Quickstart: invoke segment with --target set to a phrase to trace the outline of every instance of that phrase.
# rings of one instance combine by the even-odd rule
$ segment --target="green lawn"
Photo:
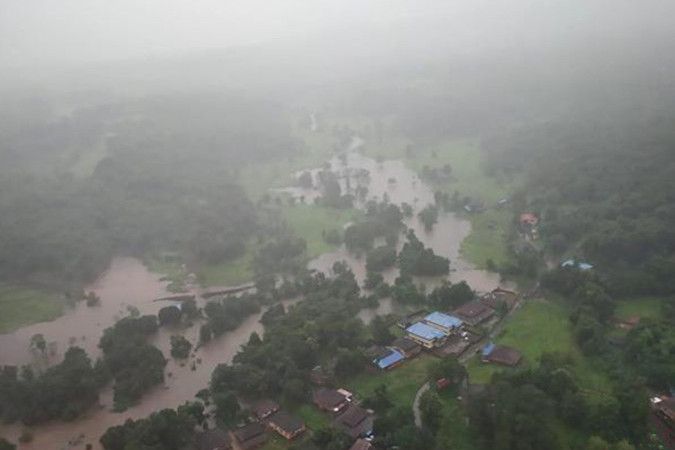
[[[29,324],[53,320],[62,314],[64,303],[55,295],[44,292],[39,290],[4,284],[0,284],[0,310],[3,312],[0,315],[0,333],[6,333]]]
[[[509,346],[517,349],[523,353],[525,359],[520,365],[535,364],[543,352],[561,352],[571,354],[575,361],[575,373],[581,386],[586,389],[602,391],[608,388],[609,382],[605,374],[593,367],[592,362],[583,356],[574,341],[567,308],[558,301],[530,300],[518,311],[512,316],[501,335],[496,339],[496,343]],[[470,360],[467,367],[470,375],[470,380],[475,383],[483,383],[488,382],[492,374],[498,370],[512,370],[489,364],[483,364],[477,356]]]
[[[312,430],[316,430],[330,426],[330,421],[327,414],[319,410],[312,404],[304,404],[297,409],[293,413],[303,420],[308,428]]]
[[[254,277],[253,270],[253,260],[258,250],[258,246],[252,241],[246,244],[246,249],[244,254],[234,260],[219,264],[210,265],[206,265],[199,267],[196,273],[200,284],[203,286],[220,286],[237,285],[252,281]]]
[[[486,262],[490,259],[498,266],[508,263],[509,256],[507,250],[507,234],[510,227],[510,213],[506,210],[489,209],[483,213],[470,216],[470,220],[472,225],[472,231],[464,240],[461,244],[461,253],[464,258],[478,267],[483,269],[487,268]]]
[[[362,398],[370,396],[379,385],[386,384],[390,398],[394,404],[403,406],[412,405],[415,395],[417,391],[427,379],[427,370],[429,365],[436,359],[432,356],[424,354],[412,360],[407,361],[400,366],[388,371],[373,373],[363,373],[345,383],[346,387]]]
[[[619,318],[624,319],[634,316],[638,316],[642,318],[655,318],[660,316],[662,307],[665,299],[657,297],[640,297],[638,298],[626,299],[618,300],[615,312],[615,316]]]
[[[342,232],[344,225],[355,220],[361,214],[353,209],[344,210],[314,205],[297,205],[282,208],[282,215],[296,235],[303,238],[307,241],[307,253],[309,258],[313,258],[327,252],[335,250],[336,246],[326,243],[321,233],[325,231],[336,230]]]
[[[466,416],[461,404],[457,398],[457,392],[453,389],[448,389],[439,393],[442,404],[443,422],[437,434],[437,444],[444,444],[449,448],[456,450],[472,450],[477,448],[473,435],[466,421]]]

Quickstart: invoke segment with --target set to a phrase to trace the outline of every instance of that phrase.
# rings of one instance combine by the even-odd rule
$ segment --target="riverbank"
[[[25,326],[36,323],[53,320],[62,314],[66,306],[64,300],[60,298],[57,294],[44,291],[33,288],[6,284],[0,284],[0,310],[3,312],[0,315],[0,334],[11,332]]]

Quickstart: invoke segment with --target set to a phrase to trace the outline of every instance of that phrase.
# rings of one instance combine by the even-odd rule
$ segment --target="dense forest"
[[[27,123],[5,111],[20,127],[7,127],[0,135],[0,224],[3,234],[0,256],[0,274],[6,278],[10,276],[62,282],[90,280],[104,269],[112,255],[122,253],[143,256],[152,252],[177,251],[187,260],[216,263],[238,256],[244,251],[244,243],[257,229],[256,209],[233,179],[237,166],[247,161],[292,154],[294,147],[282,108],[260,101],[225,95],[203,95],[197,99],[177,95],[116,101],[102,98],[100,106],[78,110],[69,116],[35,115]],[[82,155],[94,149],[101,147],[100,161],[94,160],[83,173],[72,173],[71,169]],[[41,108],[49,110],[49,103]]]

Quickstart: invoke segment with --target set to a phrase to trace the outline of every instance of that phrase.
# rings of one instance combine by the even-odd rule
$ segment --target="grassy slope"
[[[600,392],[607,388],[609,382],[606,376],[594,368],[589,360],[583,356],[574,341],[566,307],[557,301],[533,300],[527,302],[521,309],[512,316],[501,335],[496,339],[496,343],[514,347],[522,352],[525,359],[524,364],[536,364],[537,359],[545,352],[563,352],[572,355],[575,360],[575,373],[581,386],[586,389]],[[468,368],[471,381],[475,383],[484,383],[488,381],[493,373],[499,370],[511,370],[497,366],[481,363],[478,356],[469,361]]]
[[[0,333],[6,333],[26,325],[34,323],[52,320],[61,315],[64,304],[55,295],[46,293],[38,290],[3,284],[0,284],[0,310],[3,312],[0,315]]]
[[[656,318],[660,316],[662,307],[666,299],[657,297],[639,297],[637,298],[617,300],[617,306],[615,312],[615,316],[619,318],[624,319],[634,316],[638,316],[642,318]]]

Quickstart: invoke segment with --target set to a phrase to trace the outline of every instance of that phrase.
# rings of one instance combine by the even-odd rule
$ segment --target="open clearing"
[[[558,301],[532,300],[525,303],[522,308],[511,317],[504,330],[495,341],[500,344],[515,348],[522,352],[524,359],[521,365],[535,364],[540,356],[546,352],[560,352],[570,354],[575,360],[574,372],[581,386],[586,389],[601,391],[607,389],[609,382],[606,376],[594,368],[592,362],[582,355],[574,340],[571,324],[568,319],[569,314],[567,308]],[[483,364],[478,355],[470,360],[467,368],[472,383],[485,383],[489,381],[493,373],[500,370],[514,370],[490,364]]]
[[[62,314],[64,303],[56,296],[39,290],[3,284],[0,284],[0,308],[3,312],[0,316],[0,333],[6,333],[26,325],[34,323],[53,320]]]

